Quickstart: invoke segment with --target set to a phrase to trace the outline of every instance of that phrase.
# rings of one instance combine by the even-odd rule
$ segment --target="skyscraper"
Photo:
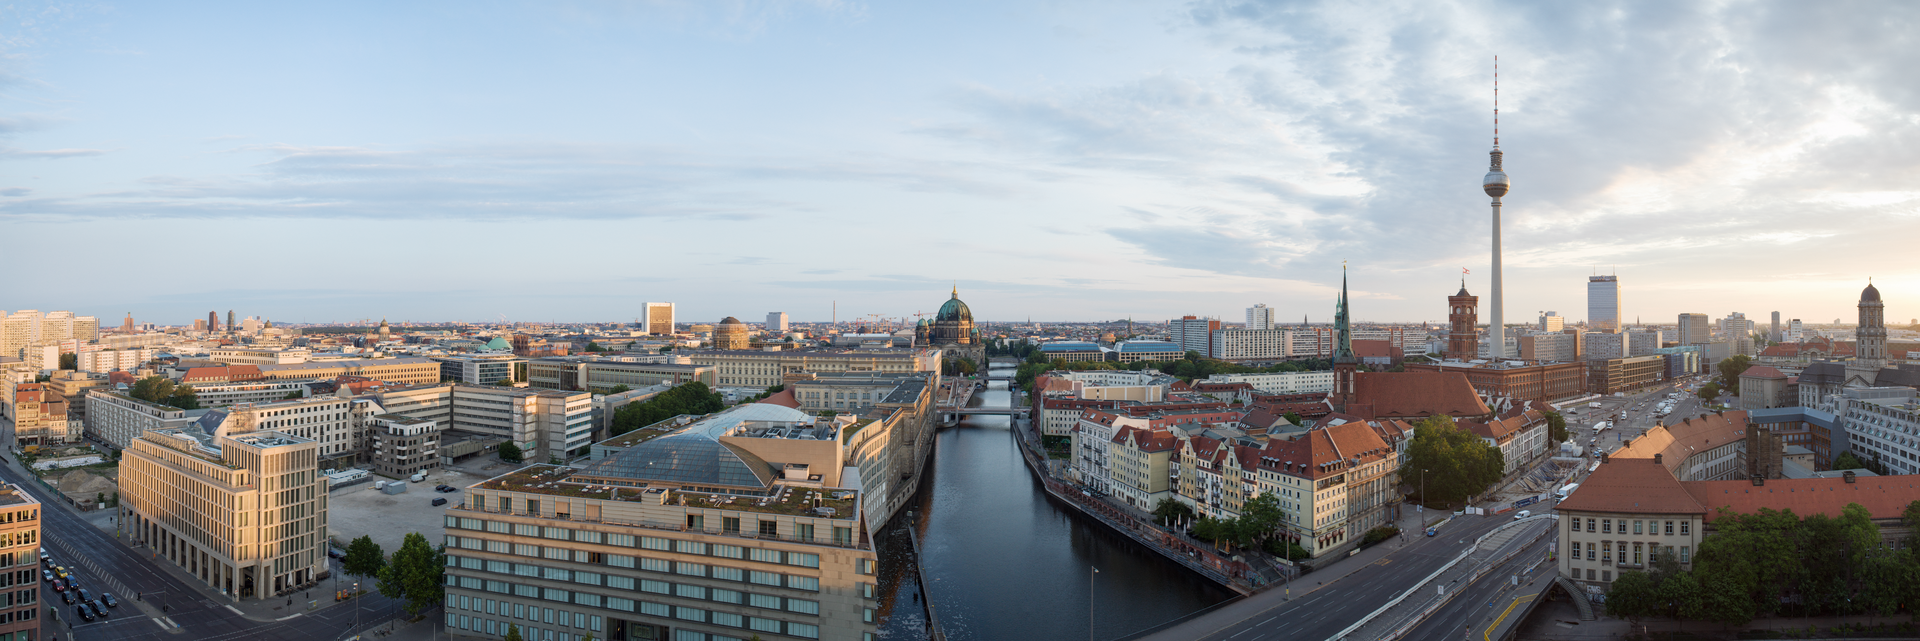
[[[1168,324],[1169,340],[1180,345],[1183,351],[1193,351],[1208,356],[1213,356],[1212,343],[1213,332],[1219,329],[1218,319],[1204,318],[1189,315],[1178,319],[1170,320]]]
[[[1273,329],[1273,310],[1264,304],[1258,304],[1246,310],[1246,329],[1253,329],[1264,330]]]
[[[643,309],[642,326],[648,334],[669,335],[674,334],[675,314],[675,304],[670,302],[647,302]]]
[[[234,311],[231,308],[227,314],[227,324],[224,330],[228,333],[234,332],[236,328],[236,316]]]
[[[1588,326],[1591,331],[1617,332],[1621,327],[1619,284],[1615,275],[1590,276],[1588,287]]]
[[[1711,330],[1708,317],[1705,313],[1683,313],[1678,316],[1678,335],[1675,340],[1682,345],[1704,345],[1711,342]]]
[[[210,311],[208,315],[207,324],[207,331],[214,333],[218,333],[220,328],[219,320],[217,311]]]
[[[1489,343],[1498,358],[1506,358],[1503,316],[1501,225],[1500,221],[1502,198],[1509,190],[1510,182],[1502,167],[1503,153],[1499,147],[1497,61],[1495,57],[1494,109],[1494,131],[1493,148],[1490,152],[1490,169],[1483,179],[1483,191],[1492,198],[1492,262],[1490,323],[1488,337]]]
[[[777,332],[787,332],[789,325],[789,320],[788,315],[784,312],[771,312],[767,314],[767,319],[764,327],[765,331],[770,333]]]

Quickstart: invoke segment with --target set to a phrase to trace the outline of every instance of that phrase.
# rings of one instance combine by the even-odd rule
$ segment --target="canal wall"
[[[1016,425],[1010,428],[1030,472],[1037,478],[1050,496],[1146,547],[1243,596],[1252,594],[1255,590],[1246,582],[1235,578],[1246,571],[1245,563],[1223,558],[1211,550],[1188,544],[1177,535],[1098,500],[1053,478],[1046,470],[1045,460],[1026,436],[1025,431]]]
[[[901,525],[907,529],[914,559],[912,565],[923,597],[924,609],[928,622],[930,637],[933,641],[946,641],[947,637],[939,620],[936,603],[931,591],[932,585],[926,578],[922,571],[919,535],[911,518]]]

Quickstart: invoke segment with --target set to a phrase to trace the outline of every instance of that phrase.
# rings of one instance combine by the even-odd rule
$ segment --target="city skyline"
[[[1818,322],[1852,317],[1853,294],[1874,276],[1894,322],[1920,315],[1915,275],[1876,264],[1915,228],[1918,95],[1899,81],[1918,53],[1899,47],[1917,9],[1896,5],[1868,14],[1797,5],[1573,7],[1442,5],[1413,11],[1201,2],[1173,7],[1079,3],[917,8],[841,4],[534,8],[506,6],[471,12],[432,6],[318,12],[102,6],[17,11],[0,115],[0,223],[20,238],[70,238],[113,260],[72,261],[70,242],[19,243],[23,264],[64,264],[65,279],[16,279],[0,287],[0,308],[62,309],[181,325],[215,307],[293,322],[336,318],[631,320],[646,300],[677,300],[686,319],[754,318],[783,309],[798,323],[869,313],[931,311],[954,279],[983,320],[1224,317],[1264,301],[1276,320],[1331,320],[1339,262],[1350,261],[1357,320],[1442,323],[1462,266],[1471,292],[1490,291],[1484,195],[1466,182],[1484,170],[1492,54],[1502,57],[1503,141],[1522,184],[1506,204],[1505,311],[1523,320],[1539,309],[1584,310],[1584,279],[1595,272],[1622,276],[1622,318],[1669,324],[1681,312],[1769,314]],[[197,269],[205,254],[247,256],[260,238],[327,253],[326,263],[271,270]],[[490,256],[485,278],[399,279],[394,274],[443,271],[448,250]],[[1758,254],[1806,257],[1772,273],[1726,268]],[[522,267],[553,251],[570,256],[568,278]],[[180,273],[167,288],[142,287],[136,264]]]

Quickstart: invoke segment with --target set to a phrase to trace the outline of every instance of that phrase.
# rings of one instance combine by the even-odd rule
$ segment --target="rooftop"
[[[801,516],[808,515],[818,498],[818,507],[835,508],[835,518],[855,518],[858,496],[857,490],[834,488],[814,488],[780,485],[771,496],[762,498],[654,488],[625,487],[592,483],[585,479],[575,480],[575,475],[582,471],[571,467],[540,464],[526,467],[476,484],[474,488],[616,501],[653,502],[660,504]]]
[[[1587,477],[1573,493],[1554,508],[1559,511],[1665,514],[1697,514],[1705,512],[1706,508],[1688,492],[1673,475],[1650,458],[1612,458]]]

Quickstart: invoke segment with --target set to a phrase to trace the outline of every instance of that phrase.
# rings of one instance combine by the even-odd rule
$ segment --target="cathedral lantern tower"
[[[1445,355],[1450,360],[1468,361],[1478,358],[1478,342],[1477,319],[1478,297],[1469,294],[1462,280],[1462,285],[1458,293],[1448,298],[1450,312],[1449,317],[1451,328],[1448,338],[1448,345]]]
[[[1860,366],[1878,369],[1887,364],[1887,333],[1884,317],[1884,304],[1876,287],[1870,283],[1863,291],[1858,304],[1858,323],[1856,333],[1856,359]]]

